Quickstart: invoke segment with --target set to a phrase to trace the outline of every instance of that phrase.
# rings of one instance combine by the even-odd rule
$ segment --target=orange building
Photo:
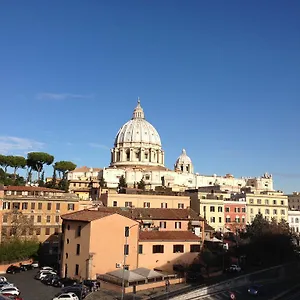
[[[169,272],[173,270],[173,265],[178,264],[184,265],[192,263],[200,251],[203,237],[194,233],[196,228],[204,228],[205,221],[190,209],[127,209],[102,207],[97,210],[84,210],[68,214],[62,216],[63,224],[62,274],[72,277],[89,278],[95,278],[122,268],[133,270],[141,267]]]

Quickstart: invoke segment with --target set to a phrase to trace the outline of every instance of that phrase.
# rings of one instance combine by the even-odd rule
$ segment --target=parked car
[[[35,279],[40,280],[41,280],[46,277],[50,275],[56,275],[56,273],[52,271],[49,271],[45,270],[43,271],[39,271],[34,277]]]
[[[0,293],[5,294],[7,294],[19,296],[20,292],[17,287],[11,286],[6,286],[8,287],[3,287],[0,289]]]
[[[65,287],[60,290],[64,293],[73,293],[77,295],[80,300],[83,299],[89,294],[90,290],[87,286],[80,284],[73,284],[75,285]]]
[[[6,281],[7,282],[0,282],[0,290],[2,287],[13,286],[15,285],[12,283],[10,283]]]
[[[39,268],[39,262],[37,261],[33,261],[31,264],[32,268]]]
[[[33,268],[32,264],[20,264],[20,269],[21,267],[22,271],[25,271],[33,269]]]
[[[237,265],[231,265],[230,267],[226,269],[226,272],[231,272],[229,273],[236,272],[240,272],[241,271],[241,267],[240,267]]]
[[[69,278],[57,278],[59,279],[54,279],[53,283],[51,284],[55,287],[62,287],[71,286],[77,283],[77,281],[73,279]]]
[[[19,273],[21,272],[21,268],[17,266],[13,265],[11,265],[7,268],[6,273],[12,274]]]
[[[7,281],[6,277],[2,276],[0,276],[0,283],[4,282],[8,282]]]
[[[39,269],[42,271],[51,271],[56,272],[53,268],[48,266],[45,266]]]
[[[48,276],[42,278],[41,281],[43,283],[47,285],[52,285],[54,281],[55,280],[60,279],[58,275],[56,274],[51,274],[47,275]]]
[[[77,296],[73,293],[63,293],[53,298],[53,300],[79,300],[78,296]]]
[[[248,289],[248,294],[255,296],[260,296],[265,295],[265,289],[263,285],[261,285],[257,284],[257,285],[250,286]]]

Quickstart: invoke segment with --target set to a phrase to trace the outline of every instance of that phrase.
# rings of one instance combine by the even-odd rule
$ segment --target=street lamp
[[[123,264],[122,282],[122,291],[121,300],[125,299],[124,298],[125,290],[125,277],[124,279],[125,273],[125,269],[127,253],[128,245],[128,240],[130,229],[134,227],[139,225],[139,223],[137,223],[129,227],[125,227],[125,248],[122,250],[124,251]]]

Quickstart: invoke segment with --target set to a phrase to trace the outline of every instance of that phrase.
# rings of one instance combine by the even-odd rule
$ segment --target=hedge
[[[23,240],[15,239],[13,240],[5,241],[0,244],[0,262],[2,263],[4,262],[8,263],[30,258],[37,255],[39,248],[39,242],[34,240]]]

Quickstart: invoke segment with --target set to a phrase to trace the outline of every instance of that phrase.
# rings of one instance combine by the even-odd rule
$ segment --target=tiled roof
[[[207,231],[213,231],[214,233],[215,229],[207,223],[205,221],[204,230]]]
[[[139,235],[139,240],[141,241],[154,240],[158,240],[187,241],[200,241],[200,238],[196,235],[190,231],[159,231],[153,230],[155,231],[141,231]]]
[[[94,172],[98,172],[102,170],[101,168],[92,168],[85,166],[77,168],[72,171],[68,172],[70,173],[83,172],[90,172],[91,168],[93,171]]]
[[[52,192],[61,193],[65,193],[64,191],[56,189],[47,188],[43,187],[27,186],[5,186],[4,189],[6,191],[26,191],[30,192],[32,191],[39,192],[37,191],[44,192]]]
[[[89,222],[100,219],[107,216],[114,214],[113,212],[103,212],[95,210],[90,210],[84,209],[86,210],[82,210],[75,212],[74,212],[67,214],[62,215],[61,217],[63,220],[78,221]]]
[[[148,219],[157,220],[205,220],[199,216],[196,212],[191,209],[178,209],[156,208],[136,208],[104,207],[99,207],[98,210],[104,212],[114,212],[136,220]]]

